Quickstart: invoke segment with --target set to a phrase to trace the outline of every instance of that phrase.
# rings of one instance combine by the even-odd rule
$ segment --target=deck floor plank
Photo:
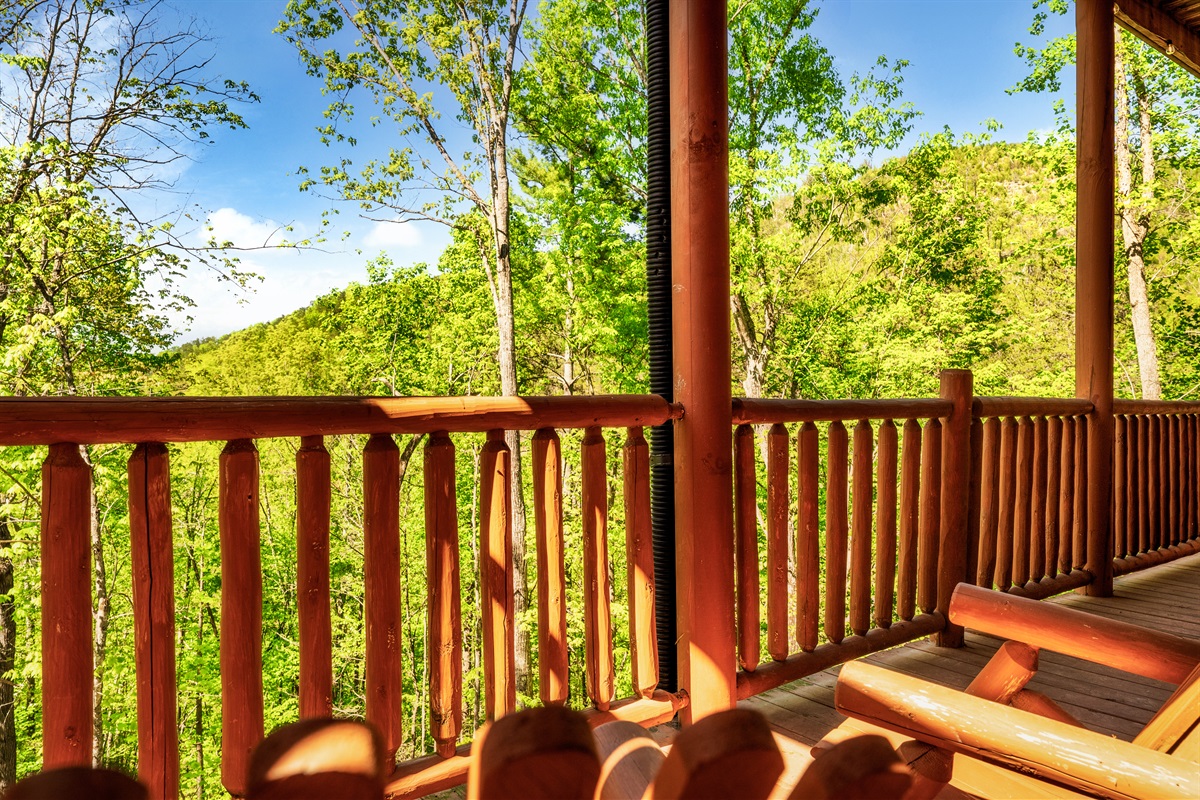
[[[1175,690],[1172,685],[1046,651],[1041,652],[1039,673],[1029,685],[1055,700],[1092,730],[1130,741]],[[1193,555],[1117,578],[1113,598],[1099,598],[1073,593],[1053,598],[1050,602],[1193,639],[1200,639],[1200,554]],[[839,666],[744,700],[739,705],[763,712],[779,739],[791,742],[784,752],[790,767],[776,794],[785,797],[795,781],[787,782],[810,758],[807,750],[846,719],[834,710],[833,691]],[[999,646],[1000,640],[968,630],[965,647],[958,649],[939,648],[924,640],[868,656],[865,660],[894,670],[959,689],[965,688]],[[977,787],[964,784],[961,788],[969,793]]]

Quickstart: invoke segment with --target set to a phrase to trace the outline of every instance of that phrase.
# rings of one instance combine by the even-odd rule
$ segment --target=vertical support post
[[[691,696],[683,717],[684,724],[732,706],[736,699],[732,520],[732,444],[729,285],[727,19],[726,0],[672,0],[670,8],[671,139],[674,383],[677,400],[685,406],[685,416],[676,426],[675,454],[677,599],[679,683]]]
[[[947,616],[947,626],[937,637],[937,645],[949,647],[961,647],[963,643],[963,627],[949,623],[948,610],[953,589],[960,582],[971,582],[968,570],[968,511],[971,506],[972,446],[971,426],[972,420],[973,374],[968,370],[944,370],[941,374],[940,396],[954,405],[943,427],[942,475],[939,573],[936,610]]]
[[[321,436],[305,436],[296,455],[297,595],[300,659],[299,709],[301,718],[327,718],[332,716],[332,641],[330,583],[331,459]]]
[[[179,794],[179,755],[177,721],[174,573],[169,459],[167,447],[160,443],[137,445],[128,462],[128,483],[133,589],[138,726],[138,776],[156,800],[174,800]]]
[[[376,434],[371,436],[363,450],[363,497],[364,599],[366,720],[378,729],[382,737],[387,763],[391,764],[402,742],[403,728],[403,700],[402,663],[403,653],[401,605],[401,557],[399,526],[399,450],[390,434]]]
[[[52,444],[42,467],[41,578],[42,638],[43,769],[90,765],[93,744],[92,705],[93,657],[92,648],[90,527],[92,471],[75,443]]]
[[[259,455],[253,441],[243,439],[228,442],[219,459],[219,528],[221,555],[220,663],[222,686],[222,782],[228,792],[236,796],[244,795],[251,753],[264,736],[262,637],[262,581],[259,506]]]
[[[1077,53],[1077,173],[1076,396],[1090,400],[1094,408],[1087,425],[1087,521],[1085,567],[1094,577],[1085,589],[1090,596],[1112,595],[1112,564],[1110,500],[1113,432],[1114,181],[1114,14],[1111,0],[1078,0],[1076,7]]]

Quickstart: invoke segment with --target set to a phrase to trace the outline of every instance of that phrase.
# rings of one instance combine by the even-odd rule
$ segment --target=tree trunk
[[[14,684],[8,680],[0,680],[0,793],[6,792],[16,780],[17,753],[14,710]],[[0,558],[0,594],[4,599],[0,601],[0,675],[8,675],[14,667],[15,656],[16,630],[14,614],[15,609],[11,594],[14,587],[13,563],[9,556]],[[11,529],[9,520],[0,521],[0,548],[11,546]]]
[[[94,480],[91,489],[91,544],[93,563],[93,725],[92,766],[101,767],[104,761],[103,704],[105,685],[104,665],[111,606],[108,588],[97,495]],[[81,452],[89,466],[92,462],[86,448],[80,447]]]
[[[1149,230],[1148,211],[1153,199],[1154,164],[1148,100],[1142,91],[1137,92],[1142,156],[1142,187],[1138,196],[1134,196],[1131,131],[1129,109],[1129,87],[1121,43],[1121,32],[1119,26],[1114,32],[1117,38],[1115,76],[1116,89],[1115,122],[1117,189],[1123,250],[1126,259],[1131,319],[1137,354],[1142,395],[1143,399],[1160,399],[1161,391],[1156,345],[1151,321],[1144,261],[1144,243]]]

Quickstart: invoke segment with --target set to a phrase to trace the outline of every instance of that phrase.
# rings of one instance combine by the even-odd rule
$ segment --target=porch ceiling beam
[[[1194,75],[1200,78],[1200,32],[1195,27],[1185,24],[1169,12],[1146,0],[1115,0],[1115,17],[1119,24],[1145,41]]]

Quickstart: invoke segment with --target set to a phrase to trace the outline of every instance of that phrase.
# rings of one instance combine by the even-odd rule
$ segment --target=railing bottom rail
[[[1195,553],[1200,552],[1200,535],[1184,542],[1166,546],[1140,554],[1114,559],[1114,577],[1130,573],[1175,560]]]
[[[1029,599],[1040,600],[1078,588],[1088,585],[1094,579],[1092,573],[1084,569],[1076,569],[1068,573],[1062,574],[1052,578],[1044,577],[1039,580],[1032,580],[1021,586],[1011,586],[1002,590],[1006,593]]]
[[[865,634],[846,637],[840,644],[828,643],[811,651],[794,654],[783,660],[761,664],[753,672],[739,671],[737,678],[737,697],[741,700],[845,662],[944,630],[947,621],[943,614],[936,611],[917,615],[911,620],[893,623],[890,627],[873,629]]]

